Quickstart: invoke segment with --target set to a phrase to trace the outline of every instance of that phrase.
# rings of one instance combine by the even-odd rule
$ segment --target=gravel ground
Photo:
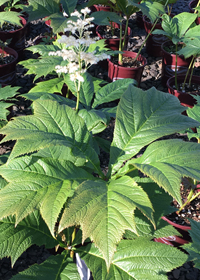
[[[8,280],[12,278],[12,276],[25,269],[35,263],[40,263],[50,256],[50,252],[43,247],[39,247],[34,245],[22,254],[12,269],[11,267],[10,258],[5,258],[0,261],[0,280]],[[142,53],[148,60],[148,65],[145,67],[140,87],[145,90],[153,86],[160,90],[167,92],[167,88],[162,86],[160,78],[161,76],[161,58],[150,57],[146,54],[146,50],[144,46]],[[178,268],[168,274],[168,279],[173,280],[200,280],[200,272],[198,269],[194,268],[191,262],[189,262]],[[146,35],[145,30],[138,27],[136,23],[136,15],[132,15],[129,25],[132,29],[132,36],[129,41],[128,50],[136,51],[142,43]],[[30,23],[30,32],[26,40],[26,47],[33,45],[35,40],[46,32],[47,32],[47,28],[43,21],[41,20]],[[21,86],[20,93],[27,93],[33,86],[33,75],[25,76],[26,70],[22,67],[18,65],[17,68],[17,80],[16,85]],[[30,107],[30,102],[23,99],[19,98],[14,108],[14,115],[30,114],[29,105]],[[175,14],[184,11],[189,11],[188,5],[189,1],[187,0],[179,0],[174,6],[173,11]],[[93,70],[96,76],[100,77],[105,79],[107,74],[106,71],[98,67],[92,67]],[[0,145],[0,152],[1,154],[12,148],[12,145],[4,145]],[[34,57],[29,51],[25,50],[24,53],[24,58]],[[200,76],[200,67],[195,70]]]

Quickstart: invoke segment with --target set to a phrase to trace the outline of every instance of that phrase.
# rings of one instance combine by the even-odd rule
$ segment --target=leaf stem
[[[200,4],[200,0],[199,0],[195,8],[197,8]],[[196,10],[194,11],[195,15],[198,11]]]
[[[157,18],[150,31],[147,35],[146,38],[141,46],[135,59],[135,62],[137,60],[142,49],[147,40],[151,34],[155,27],[159,19],[160,18]]]
[[[72,234],[71,242],[73,243],[74,240],[76,235],[76,228],[75,226]],[[73,258],[74,256],[74,251],[71,251],[70,253],[70,257]]]
[[[193,67],[195,56],[193,56],[193,57],[188,68],[185,78],[183,84],[183,90],[185,88],[185,84],[188,76],[189,74],[190,69],[192,68],[191,74],[190,75],[189,84],[191,84],[191,82],[193,71]]]
[[[177,55],[178,48],[178,44],[174,45],[176,46],[176,55],[175,68],[175,85],[177,91],[178,89],[177,76],[177,63],[178,53]]]

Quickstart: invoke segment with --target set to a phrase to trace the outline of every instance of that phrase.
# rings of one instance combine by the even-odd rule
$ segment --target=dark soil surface
[[[115,64],[123,67],[132,68],[136,68],[142,66],[142,63],[134,58],[128,57],[123,57],[122,60],[122,64],[120,65],[118,61],[118,58],[114,57],[110,59],[112,60],[111,61]]]
[[[13,268],[11,268],[10,258],[5,258],[0,261],[0,280],[8,280],[12,278],[12,276],[25,269],[35,263],[41,263],[50,256],[50,252],[43,247],[39,247],[34,245],[25,252],[22,255],[17,261]],[[146,48],[144,47],[141,54],[147,58],[148,64],[144,70],[140,87],[145,90],[154,86],[159,90],[167,92],[167,88],[161,84],[161,79],[162,57],[149,57],[146,52]],[[168,273],[168,279],[173,280],[200,280],[200,272],[198,269],[194,268],[192,263],[188,262],[181,267],[175,269],[171,272]],[[130,37],[127,49],[133,51],[137,51],[140,47],[146,35],[144,28],[138,27],[136,20],[136,15],[134,14],[129,21],[129,25],[132,30],[132,37]],[[33,45],[36,40],[44,35],[49,30],[42,20],[30,22],[29,29],[29,33],[26,39],[26,47]],[[27,93],[34,85],[33,78],[34,80],[34,75],[25,75],[27,71],[21,66],[17,64],[17,73],[16,86],[21,86],[20,93]],[[13,116],[32,114],[30,108],[31,102],[19,97],[13,109]],[[181,217],[191,212],[197,221],[200,217],[200,200],[197,198],[180,213]],[[99,66],[93,66],[90,71],[95,76],[107,80],[107,71]],[[174,12],[185,11],[190,11],[187,5],[189,1],[185,0],[178,0],[175,5]],[[107,129],[100,135],[111,142],[114,125],[114,119],[113,119]],[[106,174],[108,163],[108,154],[101,150],[100,158],[101,162],[101,166]],[[4,143],[0,145],[0,154],[4,154],[12,149],[14,142]],[[37,57],[25,49],[23,55],[24,59]],[[186,134],[175,134],[168,137],[172,138],[183,138],[188,141]],[[196,61],[195,74],[200,75],[200,67],[199,60]],[[183,201],[187,193],[182,192]],[[178,205],[174,201],[174,205],[178,208]]]

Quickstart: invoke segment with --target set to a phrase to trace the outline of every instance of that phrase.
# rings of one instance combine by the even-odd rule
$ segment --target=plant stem
[[[75,226],[72,234],[71,242],[73,243],[74,240],[76,235],[76,228]],[[73,258],[74,256],[74,251],[71,251],[70,253],[70,257]]]
[[[187,200],[179,209],[176,213],[179,214],[184,207],[188,204],[188,202],[192,201],[194,199],[191,200],[192,197],[194,193],[194,189],[192,188],[190,191],[189,196],[188,194]]]
[[[178,53],[177,55],[178,48],[178,44],[176,44],[176,56],[175,69],[175,84],[176,90],[178,90],[177,77],[177,61]]]
[[[160,18],[157,18],[150,31],[146,37],[146,38],[140,48],[136,57],[134,61],[136,61],[137,60],[142,49],[147,40],[151,34],[155,27],[155,26],[157,23],[159,19]]]
[[[189,74],[189,70],[190,72],[191,67],[194,68],[192,67],[194,62],[195,57],[194,55],[191,61],[187,71],[186,74],[183,84],[183,90],[185,88],[185,84],[188,76]],[[193,70],[192,71],[190,77],[190,84],[191,82],[191,81]]]
[[[200,0],[199,0],[196,6],[196,9],[200,4]],[[196,10],[194,11],[195,15],[198,11]]]
[[[119,51],[122,51],[122,23],[120,26],[120,38],[119,47]],[[119,53],[118,57],[118,61],[119,65],[122,65],[122,53]]]
[[[77,96],[76,109],[76,113],[78,113],[79,106],[80,98],[80,91],[79,93],[80,88],[77,92]],[[80,80],[78,83],[80,84]]]

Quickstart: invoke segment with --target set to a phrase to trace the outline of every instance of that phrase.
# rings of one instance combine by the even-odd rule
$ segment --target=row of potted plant
[[[157,140],[164,136],[193,127],[199,127],[199,121],[181,114],[185,109],[174,95],[158,91],[154,88],[144,91],[138,88],[134,79],[120,79],[102,86],[102,81],[90,75],[86,70],[93,64],[117,53],[121,58],[122,50],[110,50],[105,47],[105,40],[98,41],[90,37],[90,29],[95,18],[88,16],[88,9],[74,5],[74,1],[47,1],[39,16],[48,16],[47,11],[56,6],[55,15],[50,17],[52,26],[61,19],[66,29],[57,29],[58,33],[71,31],[70,36],[62,35],[50,45],[39,44],[28,49],[41,55],[36,59],[19,62],[28,69],[28,74],[35,74],[35,79],[50,74],[57,74],[56,78],[40,82],[23,97],[33,101],[32,107],[33,115],[17,117],[7,123],[0,132],[4,136],[3,141],[17,140],[11,154],[1,156],[0,177],[1,186],[0,191],[0,257],[10,256],[13,265],[22,252],[33,244],[44,245],[48,248],[61,246],[63,254],[50,257],[43,264],[34,266],[14,277],[12,279],[65,279],[82,279],[80,268],[74,261],[79,256],[85,262],[92,273],[94,279],[167,279],[166,273],[188,260],[188,256],[177,249],[164,244],[153,242],[153,238],[160,238],[181,234],[161,218],[171,211],[170,202],[173,197],[181,204],[180,183],[184,176],[200,181],[199,155],[200,146],[196,143],[173,140]],[[112,117],[116,118],[113,139],[111,143],[99,137],[98,133],[104,131]],[[110,154],[108,171],[102,170],[99,159],[100,147]],[[64,98],[62,91],[65,83],[75,99]],[[38,3],[30,0],[33,4],[28,7],[33,12],[32,17],[38,15]],[[117,99],[121,99],[117,107],[107,107],[106,103]],[[62,18],[59,4],[60,3],[69,17]],[[141,6],[145,13],[145,7],[156,7],[149,1]],[[136,156],[145,146],[148,146],[141,157]],[[129,10],[132,6],[127,2],[124,7]],[[13,98],[14,91],[11,96],[5,95],[4,99]],[[123,1],[110,2],[118,4]],[[147,176],[141,177],[141,172]],[[61,95],[53,94],[58,91]]]

